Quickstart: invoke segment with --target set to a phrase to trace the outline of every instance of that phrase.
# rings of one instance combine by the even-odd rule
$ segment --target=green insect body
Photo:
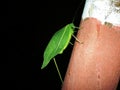
[[[74,29],[75,27],[73,23],[69,23],[71,24],[68,24],[55,33],[48,44],[45,50],[44,54],[44,58],[43,63],[41,69],[45,68],[49,63],[52,59],[53,58],[57,55],[60,54],[64,53],[63,52],[67,47],[74,32]]]

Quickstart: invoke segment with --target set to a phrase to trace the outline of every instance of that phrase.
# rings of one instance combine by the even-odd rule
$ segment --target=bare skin
[[[116,90],[117,85],[119,81],[120,71],[120,27],[110,26],[106,24],[107,25],[102,25],[99,21],[93,18],[92,18],[82,21],[80,26],[82,29],[78,31],[77,38],[84,43],[82,44],[75,42],[74,48],[72,53],[70,61],[65,78],[63,85],[62,90]]]

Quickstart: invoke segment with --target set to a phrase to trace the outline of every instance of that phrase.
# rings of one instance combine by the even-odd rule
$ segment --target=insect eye
[[[76,27],[72,26],[70,27],[73,29]]]

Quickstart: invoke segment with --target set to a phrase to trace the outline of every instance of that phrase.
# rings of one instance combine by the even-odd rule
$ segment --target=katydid
[[[58,68],[58,66],[57,65],[54,57],[59,54],[62,54],[63,52],[67,47],[69,43],[72,36],[76,39],[76,42],[77,40],[80,44],[80,41],[73,35],[74,33],[74,29],[76,28],[73,23],[69,23],[71,24],[68,24],[64,27],[55,33],[48,44],[48,45],[45,50],[44,55],[44,59],[41,69],[45,68],[52,59],[54,58],[54,62],[56,66],[56,68]],[[57,69],[57,70],[61,80],[63,82],[60,74],[59,69]]]
[[[61,80],[61,82],[63,82],[60,72],[58,68],[58,66],[55,59],[55,56],[59,54],[62,54],[63,52],[67,47],[70,42],[72,35],[76,40],[77,42],[82,43],[72,34],[74,34],[74,30],[75,28],[80,29],[78,27],[74,27],[76,26],[72,23],[69,23],[71,24],[68,24],[56,32],[51,39],[48,44],[44,52],[44,58],[43,63],[41,69],[45,68],[49,63],[52,59],[53,59],[57,70],[60,78]],[[79,8],[77,8],[75,15],[76,15]],[[75,20],[73,18],[73,21],[72,22]]]
[[[72,36],[73,36],[74,30],[75,27],[73,23],[71,23],[67,25],[55,33],[48,44],[48,45],[45,50],[44,55],[44,59],[41,69],[42,69],[47,66],[51,59],[53,58],[58,54],[62,54],[64,50],[65,50],[69,43]],[[78,40],[77,38],[76,40]]]

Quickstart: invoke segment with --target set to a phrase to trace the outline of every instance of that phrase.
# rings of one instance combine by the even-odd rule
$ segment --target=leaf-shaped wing
[[[42,69],[47,66],[51,59],[57,55],[58,54],[62,54],[62,53],[64,50],[64,48],[65,50],[68,45],[72,35],[74,32],[73,26],[74,27],[73,23],[72,23],[70,24],[69,24],[64,27],[55,33],[48,44],[48,45],[45,50],[44,55],[44,59],[41,69]]]

